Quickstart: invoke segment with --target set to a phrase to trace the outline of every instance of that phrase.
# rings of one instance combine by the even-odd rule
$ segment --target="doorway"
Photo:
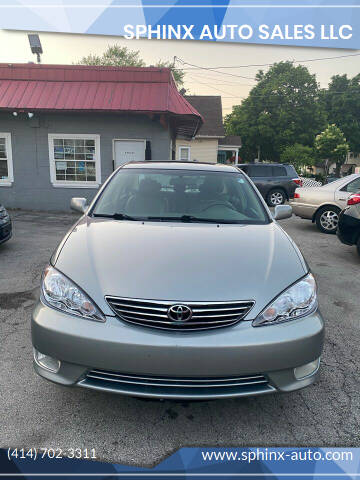
[[[145,159],[146,140],[119,140],[115,139],[114,142],[114,164],[115,168],[129,162],[144,161]]]

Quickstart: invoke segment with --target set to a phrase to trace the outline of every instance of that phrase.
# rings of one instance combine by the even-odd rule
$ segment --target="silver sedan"
[[[360,174],[353,174],[319,187],[308,187],[298,188],[295,190],[294,199],[290,203],[295,214],[304,219],[308,219],[315,223],[320,231],[327,233],[334,233],[336,232],[340,211],[346,207],[348,198],[353,193],[360,192]]]
[[[41,376],[59,384],[137,396],[176,399],[208,399],[244,396],[296,390],[310,385],[316,378],[323,346],[324,325],[318,306],[315,280],[297,247],[276,221],[291,216],[291,206],[277,206],[273,217],[261,196],[247,176],[233,166],[168,162],[129,163],[118,169],[109,179],[88,208],[85,199],[73,199],[72,207],[84,214],[57,248],[43,274],[40,299],[32,316],[32,335],[35,371]]]

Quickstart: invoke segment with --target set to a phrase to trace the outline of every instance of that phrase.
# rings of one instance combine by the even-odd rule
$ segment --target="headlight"
[[[105,317],[94,303],[84,292],[64,275],[49,265],[44,271],[42,279],[42,291],[44,299],[48,305],[55,308],[70,314],[97,321],[105,322]]]
[[[296,283],[281,294],[253,321],[253,326],[258,326],[275,324],[291,320],[307,315],[316,308],[317,304],[316,283],[312,274],[308,274],[308,275]]]
[[[4,207],[0,207],[0,224],[6,223],[9,219],[10,218],[5,208]]]

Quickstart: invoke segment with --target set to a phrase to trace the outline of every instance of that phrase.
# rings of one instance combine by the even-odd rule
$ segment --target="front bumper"
[[[347,214],[347,208],[340,213],[337,231],[337,235],[339,239],[343,244],[348,245],[352,245],[356,244],[360,231],[360,219]]]
[[[34,311],[32,321],[32,339],[34,347],[42,353],[60,360],[62,365],[57,373],[53,373],[34,363],[34,367],[38,374],[49,380],[63,385],[84,387],[136,396],[185,399],[208,399],[233,397],[267,393],[278,391],[285,392],[305,387],[315,380],[316,372],[300,380],[295,377],[294,368],[313,362],[321,356],[324,332],[323,319],[318,311],[307,317],[279,325],[254,328],[248,320],[231,327],[203,332],[164,332],[126,324],[114,317],[107,317],[105,324],[70,316],[50,308],[39,302]]]
[[[348,232],[339,230],[339,226],[336,232],[338,238],[343,244],[351,246],[354,245],[355,242],[353,240],[353,232]]]
[[[5,242],[11,238],[12,234],[12,224],[10,220],[8,223],[1,225],[0,226],[0,244]]]

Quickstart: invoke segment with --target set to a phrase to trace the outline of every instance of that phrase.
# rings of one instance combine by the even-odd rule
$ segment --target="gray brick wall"
[[[14,117],[11,112],[0,112],[0,132],[11,132],[14,175],[14,184],[10,187],[0,186],[0,203],[10,208],[20,208],[37,210],[64,211],[69,210],[70,199],[75,196],[85,197],[90,201],[96,193],[98,189],[74,188],[56,188],[51,185],[50,174],[48,140],[48,133],[81,134],[100,134],[101,179],[102,184],[113,170],[112,139],[142,139],[151,140],[152,160],[168,160],[170,147],[170,132],[164,129],[159,122],[153,121],[146,116],[139,116],[90,113],[86,115],[82,114],[35,114],[31,120],[24,113]]]

